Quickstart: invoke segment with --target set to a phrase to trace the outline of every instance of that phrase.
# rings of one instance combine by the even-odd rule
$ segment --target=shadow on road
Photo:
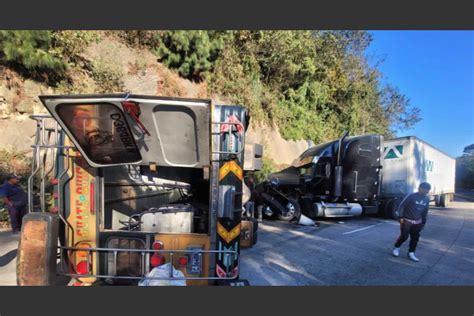
[[[8,264],[13,260],[16,258],[17,253],[18,249],[15,249],[10,251],[4,255],[0,257],[0,267],[6,266]]]

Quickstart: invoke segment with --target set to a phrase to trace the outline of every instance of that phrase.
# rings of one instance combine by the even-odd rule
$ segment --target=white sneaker
[[[400,252],[400,248],[394,248],[392,251],[392,255],[396,257],[398,257]]]
[[[414,252],[409,252],[408,254],[408,258],[413,261],[415,262],[419,262],[419,259],[415,256]]]

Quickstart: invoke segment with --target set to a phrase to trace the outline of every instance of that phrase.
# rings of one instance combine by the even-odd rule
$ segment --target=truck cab
[[[265,182],[260,186],[261,198],[261,203],[267,210],[267,214],[275,213],[280,219],[289,221],[295,219],[302,214],[311,218],[324,217],[355,216],[365,213],[376,213],[382,172],[381,159],[383,139],[382,135],[368,135],[348,137],[346,132],[340,139],[312,147],[307,150],[294,160],[291,166],[279,172],[270,174]]]

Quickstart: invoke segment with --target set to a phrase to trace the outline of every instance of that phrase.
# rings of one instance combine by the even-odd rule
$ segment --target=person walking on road
[[[405,197],[400,204],[398,210],[400,226],[400,235],[396,241],[392,253],[393,256],[398,257],[400,253],[400,246],[410,237],[408,254],[408,258],[413,261],[417,262],[420,260],[415,256],[415,252],[420,235],[420,233],[425,226],[430,202],[428,194],[431,189],[431,184],[424,182],[419,185],[418,192],[413,193]]]
[[[27,194],[22,188],[19,184],[20,179],[17,175],[13,174],[9,174],[3,186],[4,196],[4,201],[9,214],[13,233],[19,233],[21,230],[22,221],[23,217],[27,212],[27,208],[28,198]]]

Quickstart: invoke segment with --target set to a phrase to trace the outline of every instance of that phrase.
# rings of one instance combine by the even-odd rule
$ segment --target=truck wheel
[[[398,208],[402,200],[395,198],[387,201],[384,208],[386,217],[389,218],[397,220],[399,215],[398,212]]]
[[[440,207],[441,205],[441,196],[439,195],[435,195],[434,197],[435,205],[436,207]]]
[[[383,212],[386,218],[392,218],[392,212],[394,199],[390,199],[384,203]]]
[[[299,203],[296,199],[292,198],[288,198],[288,202],[285,206],[285,208],[284,212],[280,212],[278,215],[278,219],[285,221],[289,221],[288,222],[299,218],[301,214],[301,209]]]
[[[263,215],[266,217],[270,217],[270,218],[285,211],[285,207],[277,200],[271,195],[267,193],[262,193],[261,196],[263,207]],[[267,207],[271,210],[273,214],[269,216],[266,214],[265,210]]]
[[[445,207],[445,208],[449,206],[449,196],[446,194],[440,196],[440,205],[438,206],[444,207]]]
[[[253,229],[254,227],[254,237],[253,244],[254,246],[257,242],[258,236],[258,227],[259,223],[257,219],[252,219],[252,220],[254,224]]]
[[[396,198],[393,203],[392,210],[392,219],[397,220],[398,220],[399,216],[399,214],[398,209],[402,201],[402,199]]]
[[[254,232],[254,236],[252,246],[253,246],[257,243],[258,237],[258,232],[256,232],[258,231]]]
[[[24,216],[20,241],[18,249],[17,264],[17,284],[23,286],[36,286],[55,285],[56,281],[57,250],[58,244],[58,216],[50,213],[31,213]]]

